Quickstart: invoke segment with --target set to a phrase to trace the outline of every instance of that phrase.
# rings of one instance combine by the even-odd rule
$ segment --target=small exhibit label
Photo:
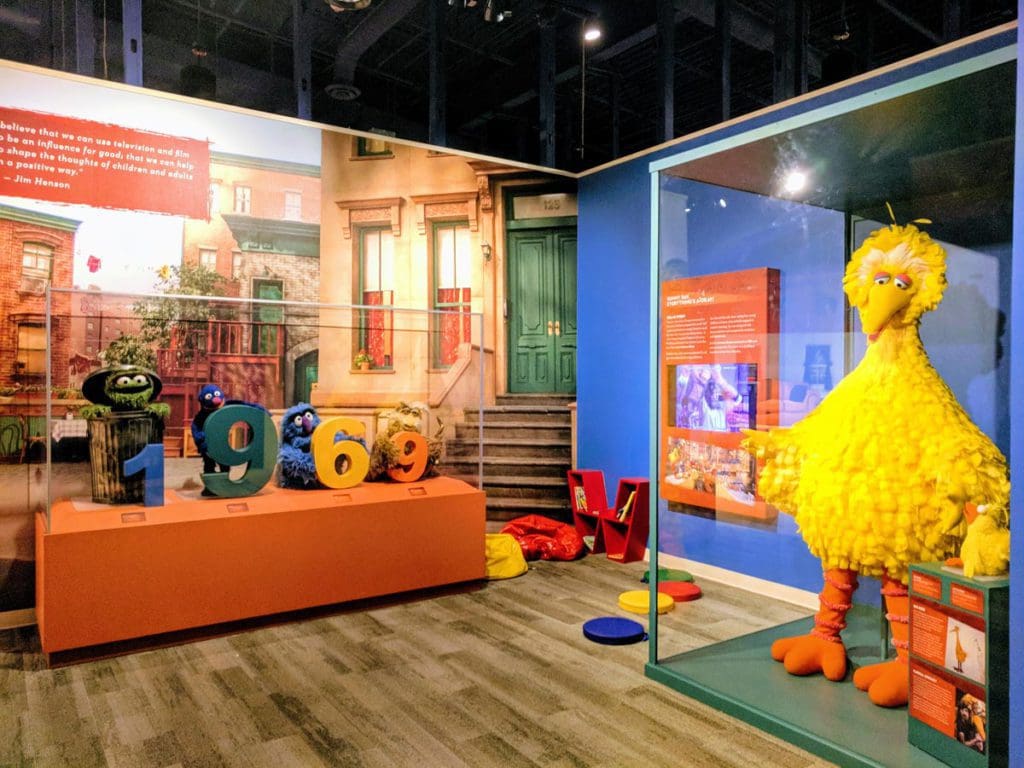
[[[939,578],[916,571],[911,574],[911,587],[912,591],[920,595],[938,600],[941,599],[942,589],[942,582]]]

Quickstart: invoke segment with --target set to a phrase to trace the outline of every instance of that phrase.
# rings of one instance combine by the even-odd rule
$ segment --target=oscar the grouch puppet
[[[151,370],[132,365],[120,365],[99,369],[91,373],[83,384],[82,390],[84,397],[94,405],[82,407],[80,414],[83,418],[90,419],[98,418],[112,412],[123,413],[135,411],[145,411],[163,420],[170,414],[170,405],[152,402],[160,393],[162,386],[159,376]]]
[[[400,466],[400,448],[392,439],[397,433],[405,431],[419,432],[419,424],[424,414],[424,409],[404,402],[397,407],[379,414],[387,420],[387,427],[377,433],[372,446],[369,471],[366,480],[373,481],[387,479],[389,471]],[[440,463],[444,445],[443,441],[444,427],[438,418],[438,430],[433,436],[426,438],[428,453],[427,465],[422,476],[429,477],[437,474],[436,466]]]

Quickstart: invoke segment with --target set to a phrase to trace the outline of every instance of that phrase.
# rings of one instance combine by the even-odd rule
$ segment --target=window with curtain
[[[457,360],[460,344],[471,341],[471,281],[470,232],[467,222],[447,222],[434,224],[434,295],[433,308],[443,313],[435,317],[435,332],[433,336],[433,364],[438,367],[449,367]]]
[[[25,242],[22,248],[22,270],[20,290],[25,292],[38,293],[44,293],[50,281],[52,272],[53,254],[53,248],[40,243]]]
[[[46,368],[46,330],[44,325],[34,324],[19,324],[18,329],[18,345],[16,353],[16,366],[20,374],[45,374]]]
[[[390,229],[367,229],[360,230],[360,269],[361,291],[360,302],[368,307],[391,307],[394,299],[394,238]],[[374,368],[389,368],[393,366],[393,313],[384,309],[364,309],[361,314],[359,348],[370,356]]]

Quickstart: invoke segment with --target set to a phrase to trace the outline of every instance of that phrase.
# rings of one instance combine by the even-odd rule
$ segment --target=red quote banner
[[[208,219],[209,145],[207,141],[177,137],[64,116],[0,107],[0,194],[66,203],[79,203],[98,207],[158,212]]]

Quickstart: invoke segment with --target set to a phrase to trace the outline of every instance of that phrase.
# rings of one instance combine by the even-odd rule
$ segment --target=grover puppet
[[[284,488],[313,489],[322,487],[317,478],[314,459],[311,453],[311,434],[321,421],[314,407],[307,403],[299,403],[286,411],[281,422],[281,443],[278,456],[279,485]]]
[[[266,411],[265,407],[258,404],[236,399],[226,399],[221,387],[213,383],[208,383],[199,389],[197,397],[200,408],[199,412],[193,418],[190,429],[196,447],[203,459],[203,473],[210,473],[219,471],[224,472],[228,471],[230,467],[223,465],[218,465],[213,458],[209,456],[205,426],[206,422],[210,415],[225,405],[246,405]]]
[[[278,483],[280,487],[306,490],[323,488],[317,477],[314,457],[311,452],[312,433],[322,422],[314,407],[307,403],[299,403],[286,411],[281,422],[281,443],[278,455]],[[347,435],[343,432],[338,432],[333,439],[335,443],[345,440],[352,440],[366,447],[365,440],[360,437]]]

